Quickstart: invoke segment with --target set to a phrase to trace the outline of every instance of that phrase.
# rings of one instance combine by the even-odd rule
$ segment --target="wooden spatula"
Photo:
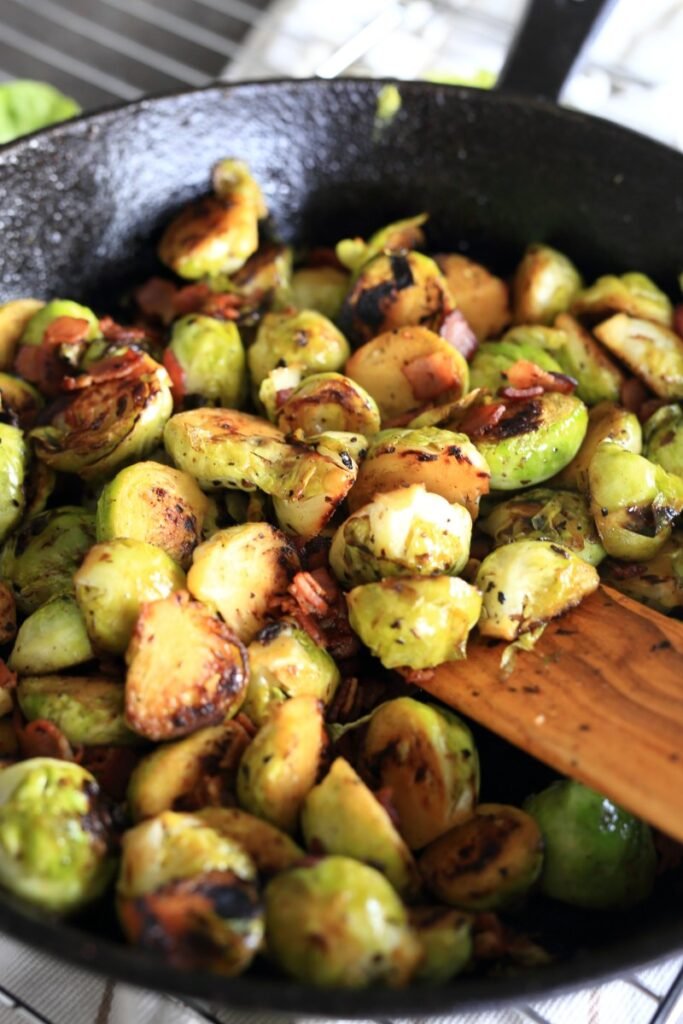
[[[671,620],[611,589],[602,586],[578,607],[550,624],[532,652],[518,652],[511,672],[506,675],[499,668],[503,645],[478,639],[469,643],[467,660],[444,665],[420,685],[428,692],[560,771],[589,785],[678,840],[683,841],[683,622]]]

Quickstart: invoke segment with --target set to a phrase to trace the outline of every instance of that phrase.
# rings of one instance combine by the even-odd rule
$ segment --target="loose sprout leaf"
[[[75,116],[82,110],[77,103],[47,83],[27,80],[19,80],[0,84],[0,144],[7,143],[20,136]]]

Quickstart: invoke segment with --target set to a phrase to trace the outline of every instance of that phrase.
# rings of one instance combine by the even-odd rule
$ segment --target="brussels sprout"
[[[668,472],[683,477],[683,408],[679,405],[667,405],[657,410],[646,422],[644,427],[645,449],[644,453],[649,460],[661,466]]]
[[[512,287],[513,310],[515,323],[534,323],[551,324],[556,315],[568,309],[582,287],[582,280],[576,268],[568,258],[556,250],[546,245],[535,243],[528,246],[524,256],[516,271]]]
[[[238,763],[250,740],[243,727],[236,721],[226,721],[216,726],[205,727],[177,741],[161,744],[141,760],[132,772],[128,785],[127,798],[129,813],[134,821],[152,818],[166,810],[192,811],[216,804],[232,804],[235,800],[234,787]]]
[[[328,431],[320,434],[311,435],[306,439],[306,443],[318,449],[321,447],[331,452],[338,453],[346,463],[346,456],[359,464],[366,456],[368,449],[368,440],[366,436],[358,432]]]
[[[456,432],[460,430],[461,425],[469,411],[490,404],[488,392],[480,388],[475,388],[460,399],[426,410],[408,422],[408,428],[415,429],[426,427],[441,427]]]
[[[268,612],[277,599],[285,594],[292,578],[299,568],[299,561],[296,552],[281,532],[266,522],[244,524],[220,530],[195,550],[187,581],[188,590],[195,597],[220,613],[226,623],[244,643],[249,643],[265,624]]]
[[[683,339],[674,331],[660,324],[619,313],[598,325],[593,331],[599,340],[659,397],[670,399],[683,398]]]
[[[45,719],[54,723],[72,744],[97,745],[127,745],[139,743],[138,739],[126,726],[123,715],[124,705],[124,689],[122,684],[107,677],[47,675],[31,676],[25,675],[20,681],[17,692],[20,707],[28,720]]]
[[[315,373],[336,371],[342,368],[350,352],[346,339],[330,320],[314,310],[300,310],[266,314],[259,326],[254,344],[248,350],[247,358],[252,380],[257,388],[272,370],[279,365],[294,366],[300,368],[304,376]]]
[[[269,420],[273,423],[277,421],[280,409],[288,398],[300,385],[304,376],[301,368],[296,366],[276,366],[262,381],[258,391],[258,401],[263,408]],[[314,374],[310,376],[317,378],[322,375]]]
[[[598,587],[599,577],[595,568],[569,549],[554,543],[538,540],[520,540],[497,548],[482,561],[476,577],[476,586],[483,592],[483,604],[478,627],[482,635],[511,641],[573,607]]]
[[[550,328],[523,327],[508,332],[502,341],[487,341],[479,347],[473,357],[470,366],[470,382],[472,388],[485,388],[494,393],[508,385],[507,370],[520,359],[529,361],[551,373],[563,373],[559,359],[558,350],[564,339],[557,330],[550,334]],[[541,333],[549,334],[553,344]],[[550,346],[550,351],[546,351],[545,345]]]
[[[268,876],[287,870],[305,858],[304,852],[291,837],[263,820],[235,807],[208,807],[198,812],[196,816],[220,834],[239,843],[253,860],[259,873]]]
[[[12,300],[0,306],[0,370],[7,370],[12,367],[16,351],[26,327],[31,318],[45,305],[41,300],[29,299]]]
[[[121,466],[145,456],[160,442],[165,424],[171,414],[173,403],[168,374],[164,368],[145,355],[139,355],[139,369],[132,375],[95,382],[80,390],[65,409],[55,415],[50,426],[35,428],[31,433],[37,456],[58,471],[76,473],[86,480],[97,480],[108,477]]]
[[[243,808],[286,832],[294,832],[297,826],[300,809],[307,794],[315,784],[326,742],[321,703],[314,696],[296,696],[273,708],[268,719],[256,735],[242,757],[238,771],[237,792],[239,803]]]
[[[267,948],[277,965],[298,981],[319,987],[358,988],[380,983],[396,987],[408,983],[419,962],[422,950],[408,923],[406,912],[398,896],[388,881],[377,870],[346,857],[330,856],[310,865],[283,872],[270,881],[265,891]]]
[[[347,362],[346,373],[368,391],[377,403],[384,423],[415,415],[427,404],[441,404],[460,398],[469,388],[469,370],[467,362],[457,349],[432,331],[420,326],[408,326],[384,333],[361,346]]]
[[[185,586],[185,576],[181,569],[162,549],[142,541],[123,538],[93,545],[74,577],[75,595],[84,617],[88,632],[95,649],[120,655],[126,650],[143,603],[164,597]]]
[[[490,337],[497,337],[510,319],[509,296],[507,286],[504,281],[490,273],[485,267],[459,254],[436,255],[435,260],[445,276],[449,290],[456,304],[480,342]]]
[[[361,344],[385,332],[405,326],[420,325],[431,330],[438,331],[445,317],[454,307],[446,280],[436,263],[425,255],[412,251],[401,251],[394,253],[380,253],[364,265],[346,298],[339,317],[340,326],[352,343]]]
[[[236,160],[222,160],[213,170],[214,195],[204,197],[186,207],[167,227],[159,244],[158,253],[162,262],[186,279],[197,279],[207,274],[232,273],[239,269],[258,247],[258,220],[266,216],[267,211],[260,188],[249,173],[246,164]]]
[[[612,441],[626,450],[640,454],[642,447],[642,432],[640,423],[636,415],[611,402],[602,402],[589,410],[587,430],[580,448],[576,455],[558,476],[553,479],[553,483],[563,487],[568,487],[584,493],[588,491],[588,471],[590,463],[597,448],[604,440]]]
[[[549,392],[537,397],[509,404],[501,420],[484,428],[476,439],[476,447],[489,466],[491,487],[496,490],[512,490],[540,483],[555,475],[573,459],[580,447],[587,430],[588,416],[586,406],[573,395]]]
[[[256,872],[253,862],[239,844],[220,834],[195,816],[168,811],[126,832],[123,838],[121,868],[117,889],[117,903],[120,922],[128,940],[160,954],[174,966],[184,969],[206,969],[232,976],[245,970],[262,944],[264,930],[263,913],[255,883]]]
[[[652,558],[671,536],[671,524],[683,509],[683,479],[650,462],[644,457],[625,450],[613,442],[604,441],[597,448],[590,463],[588,477],[592,511],[601,540],[608,554],[617,558],[638,561]]]
[[[63,317],[85,320],[88,324],[87,340],[93,340],[101,336],[100,324],[98,319],[91,309],[69,299],[55,299],[42,306],[26,323],[21,338],[21,344],[28,345],[40,345],[43,341],[45,331],[54,320]]]
[[[295,308],[301,310],[305,309],[314,310],[332,320],[337,318],[349,287],[349,275],[336,267],[322,265],[320,266],[302,267],[294,272],[291,280],[290,301]]]
[[[13,555],[7,573],[12,582],[18,606],[24,612],[30,614],[53,597],[74,592],[73,575],[95,540],[95,517],[76,506],[63,506],[43,513],[26,522],[16,536]]]
[[[20,627],[8,664],[11,669],[21,675],[38,675],[56,672],[89,661],[94,655],[81,612],[73,596],[64,594],[52,598],[29,616]]]
[[[46,510],[48,503],[52,497],[58,483],[57,473],[40,460],[32,460],[25,488],[26,494],[26,505],[23,516],[28,520]]]
[[[427,490],[440,495],[452,504],[463,504],[473,519],[477,516],[480,497],[488,492],[490,474],[484,457],[465,435],[432,427],[416,429],[394,428],[381,431],[371,442],[366,458],[359,468],[357,480],[349,495],[349,506],[353,512],[366,504],[377,494],[411,484],[423,484]]]
[[[44,909],[59,913],[70,912],[97,898],[109,883],[114,871],[115,863],[111,853],[113,842],[111,820],[94,777],[78,764],[41,757],[23,761],[0,770],[0,884],[16,895]]]
[[[423,958],[415,977],[416,981],[431,983],[443,983],[460,974],[468,965],[472,958],[473,951],[472,930],[472,919],[468,915],[450,908],[434,906],[424,906],[411,908],[409,917],[410,923],[422,947]]]
[[[406,899],[414,898],[419,891],[420,883],[414,859],[392,822],[388,812],[376,798],[346,760],[337,757],[323,781],[308,792],[302,808],[301,825],[307,847],[313,855],[330,854],[351,857],[375,867],[385,875],[397,891]]]
[[[683,608],[683,534],[674,531],[671,537],[656,553],[653,557],[641,562],[622,563],[609,560],[601,565],[601,579],[619,591],[663,613],[671,613]]]
[[[673,312],[672,305],[668,298],[654,283],[651,279],[642,273],[630,272],[620,276],[608,275],[598,278],[591,286],[580,291],[574,298],[571,308],[576,315],[604,318],[614,313],[622,313],[663,324],[668,327],[672,326]]]
[[[444,662],[464,658],[469,631],[476,625],[481,611],[481,594],[464,580],[451,576],[405,576],[386,579],[357,586],[347,594],[350,625],[361,639],[386,668],[426,669],[434,667]]]
[[[388,576],[443,575],[456,575],[462,571],[469,557],[472,523],[469,512],[461,505],[450,503],[440,495],[425,490],[424,485],[417,484],[382,493],[347,519],[336,531],[330,550],[330,564],[339,581],[350,586],[380,580]]]
[[[475,809],[473,816],[430,843],[420,856],[419,867],[426,885],[442,902],[470,911],[498,910],[514,906],[538,879],[543,863],[543,841],[536,821],[525,812],[515,807],[497,804],[482,804]]]
[[[138,733],[156,741],[182,736],[202,726],[216,724],[226,717],[236,714],[244,700],[248,675],[246,651],[227,625],[201,603],[193,600],[186,591],[177,591],[162,599],[142,603],[126,653],[127,671],[125,690],[125,711],[127,723]]]
[[[425,238],[422,226],[429,217],[424,213],[412,217],[393,222],[376,231],[367,242],[358,237],[343,239],[336,245],[336,255],[340,262],[356,275],[363,266],[380,253],[399,253],[404,250],[418,248],[424,244]]]
[[[597,566],[605,556],[587,501],[583,496],[570,491],[537,488],[513,497],[497,505],[480,525],[484,532],[493,538],[495,547],[526,539],[547,541],[564,546],[592,565]]]
[[[0,579],[0,647],[10,643],[14,640],[17,631],[16,612],[16,604],[13,592],[8,583]]]
[[[190,314],[176,321],[173,326],[168,351],[174,358],[182,378],[184,395],[201,396],[202,404],[229,407],[237,407],[243,404],[247,393],[246,358],[237,326],[231,321],[222,321],[209,316]]]
[[[0,371],[0,412],[9,413],[9,417],[21,428],[27,430],[34,426],[39,413],[44,404],[42,397],[35,387],[20,378]]]
[[[279,525],[287,533],[308,539],[318,536],[323,530],[356,481],[358,468],[346,449],[335,444],[328,446],[326,442],[327,435],[321,434],[308,439],[302,447],[304,454],[307,450],[310,454],[308,478],[303,482],[301,492],[291,497],[273,496],[273,508]]]
[[[28,451],[23,432],[17,427],[0,422],[0,543],[15,528],[21,519],[25,504],[24,484],[28,460]]]
[[[301,429],[306,437],[329,431],[357,433],[372,435],[380,429],[380,414],[374,399],[357,383],[349,377],[334,373],[308,375],[292,392],[280,406],[277,417],[278,427],[287,434]]]
[[[159,546],[184,569],[191,563],[192,552],[203,536],[204,523],[209,507],[209,501],[189,474],[157,462],[143,461],[120,470],[114,479],[104,486],[97,503],[96,529],[98,542],[124,538],[143,541]]]
[[[575,781],[559,780],[541,792],[528,798],[524,805],[527,812],[536,820],[543,836],[545,848],[544,863],[540,881],[542,891],[551,898],[585,908],[604,910],[620,909],[632,906],[647,898],[653,886],[656,869],[656,856],[650,828],[644,823],[599,794]]]
[[[249,682],[242,710],[258,727],[264,723],[275,706],[295,696],[313,696],[326,705],[330,703],[340,682],[340,673],[332,657],[304,631],[287,620],[266,625],[248,647]]]
[[[555,327],[564,332],[565,342],[562,348],[555,354],[564,372],[577,381],[576,395],[590,406],[605,400],[618,402],[624,378],[624,374],[595,341],[590,333],[582,327],[578,321],[568,314],[562,312],[555,320]]]
[[[285,304],[289,304],[292,269],[292,252],[289,247],[273,243],[265,243],[230,277],[222,275],[209,278],[209,282],[212,290],[232,292],[240,296],[244,303],[240,312],[242,317],[260,308],[279,309]]]

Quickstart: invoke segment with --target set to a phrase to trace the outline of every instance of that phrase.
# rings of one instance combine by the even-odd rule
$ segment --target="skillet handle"
[[[497,88],[505,92],[556,100],[589,39],[607,15],[616,0],[529,0],[497,83]]]

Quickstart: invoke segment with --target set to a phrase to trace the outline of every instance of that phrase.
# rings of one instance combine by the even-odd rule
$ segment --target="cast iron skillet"
[[[559,108],[542,99],[417,83],[401,84],[402,107],[390,123],[376,121],[377,81],[341,80],[228,85],[138,102],[48,130],[0,150],[0,301],[23,296],[73,296],[112,309],[125,283],[155,269],[154,245],[161,228],[181,205],[207,188],[210,166],[229,154],[245,158],[264,189],[279,233],[288,240],[333,241],[344,235],[368,232],[394,217],[428,210],[431,246],[468,252],[507,273],[529,240],[544,240],[570,253],[588,277],[604,271],[645,270],[674,295],[683,252],[683,156],[615,125]],[[609,976],[683,948],[683,885],[668,881],[643,911],[624,917],[588,918],[557,907],[539,914],[564,956],[555,965],[513,977],[461,978],[445,988],[322,993],[264,974],[229,980],[206,974],[182,974],[115,939],[115,925],[98,909],[85,925],[54,922],[6,900],[0,903],[0,928],[21,940],[79,964],[141,986],[203,997],[234,1006],[344,1017],[427,1015],[525,1000]],[[554,97],[599,6],[598,0],[538,0],[522,38],[524,45],[509,62],[503,79],[518,91]],[[485,797],[511,800],[546,783],[545,769],[481,733]]]

